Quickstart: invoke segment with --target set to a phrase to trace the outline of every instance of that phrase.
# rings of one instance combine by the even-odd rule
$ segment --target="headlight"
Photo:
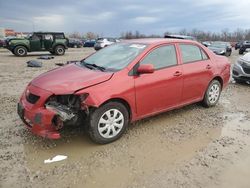
[[[89,95],[89,93],[84,93],[80,95],[80,98],[81,102],[84,102],[87,98]]]
[[[218,53],[222,54],[225,53],[225,50],[222,50]]]

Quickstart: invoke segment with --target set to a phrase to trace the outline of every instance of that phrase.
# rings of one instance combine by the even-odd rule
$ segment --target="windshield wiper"
[[[89,68],[91,67],[97,69],[101,71],[105,71],[107,69],[105,67],[99,66],[95,64],[88,63],[84,62],[84,65]]]

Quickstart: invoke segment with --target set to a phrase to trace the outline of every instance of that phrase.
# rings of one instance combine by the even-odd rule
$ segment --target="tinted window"
[[[173,45],[169,45],[167,46],[160,47],[154,50],[144,58],[141,62],[141,64],[153,64],[155,69],[159,69],[161,68],[170,66],[178,64],[177,63],[175,47]]]
[[[64,34],[56,34],[54,35],[56,39],[64,39]]]
[[[204,59],[204,58],[207,59],[206,54],[202,54],[202,53],[201,49],[197,46],[193,45],[182,45],[184,44],[180,45],[181,52],[182,56],[183,63],[193,62],[196,61],[200,61]]]

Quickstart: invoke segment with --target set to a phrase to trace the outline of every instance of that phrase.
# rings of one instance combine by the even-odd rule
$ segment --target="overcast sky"
[[[162,34],[166,31],[174,32],[184,28],[189,30],[194,28],[211,31],[220,31],[226,28],[232,31],[238,28],[246,29],[250,28],[250,18],[249,14],[250,2],[249,0],[183,0],[177,0],[173,1],[167,0],[84,0],[80,1],[58,0],[42,0],[38,1],[34,0],[0,0],[0,27],[8,28],[12,28],[18,31],[33,31],[33,27],[37,31],[63,31],[67,33],[76,31],[83,33],[91,31],[108,36],[119,36],[124,31],[133,31],[137,30],[146,34]]]

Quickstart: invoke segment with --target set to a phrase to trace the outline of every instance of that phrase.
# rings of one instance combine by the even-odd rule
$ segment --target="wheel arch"
[[[99,107],[104,105],[110,102],[118,102],[124,105],[128,111],[129,115],[129,119],[131,122],[132,116],[132,112],[130,104],[124,99],[120,98],[112,98],[110,99],[109,99],[103,102]]]
[[[221,86],[222,89],[223,87],[223,83],[224,85],[223,80],[220,76],[215,76],[210,82],[211,84],[211,81],[216,80],[218,80],[220,82]]]
[[[16,48],[22,46],[20,47],[25,47],[28,52],[30,52],[30,48],[26,45],[22,44],[18,44],[14,46],[13,50]]]
[[[63,46],[66,50],[67,48],[67,46],[65,44],[61,43],[56,43],[52,48],[53,52],[57,46]]]

